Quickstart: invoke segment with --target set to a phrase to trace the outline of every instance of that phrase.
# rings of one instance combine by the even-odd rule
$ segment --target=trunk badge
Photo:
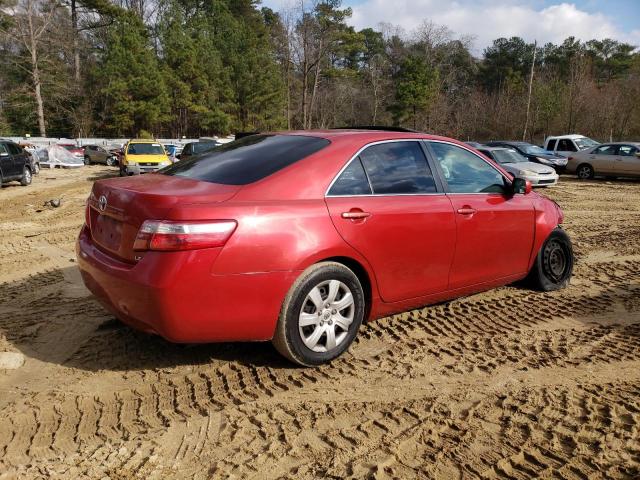
[[[102,195],[99,198],[98,204],[100,211],[105,211],[105,210],[107,206],[107,200],[106,196]]]

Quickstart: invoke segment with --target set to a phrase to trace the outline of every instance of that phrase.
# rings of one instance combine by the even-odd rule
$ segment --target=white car
[[[573,153],[589,149],[600,144],[598,142],[582,135],[572,134],[571,135],[555,136],[546,137],[544,148],[547,150],[561,156],[568,157]]]
[[[500,165],[504,169],[515,177],[522,178],[531,182],[532,186],[550,186],[556,184],[559,177],[553,167],[529,161],[513,149],[502,147],[491,147],[482,145],[476,148],[477,150]]]

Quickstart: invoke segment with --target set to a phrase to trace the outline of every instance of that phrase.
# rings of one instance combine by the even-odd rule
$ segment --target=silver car
[[[566,171],[570,173],[575,173],[579,178],[584,179],[592,178],[596,175],[604,175],[614,177],[640,177],[640,143],[630,142],[621,142],[617,143],[609,143],[596,146],[584,151],[572,153],[568,160]]]
[[[529,161],[515,150],[503,147],[495,147],[481,146],[476,149],[489,158],[500,164],[500,166],[515,177],[522,178],[531,182],[532,186],[548,186],[556,184],[559,177],[553,167]]]

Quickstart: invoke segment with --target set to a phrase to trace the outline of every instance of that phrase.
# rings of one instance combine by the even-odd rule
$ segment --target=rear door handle
[[[372,215],[368,212],[354,210],[347,212],[343,212],[341,215],[342,218],[354,220],[359,219],[363,219],[371,216]]]
[[[476,214],[476,209],[469,207],[463,207],[458,209],[457,208],[457,213],[463,215],[473,215],[475,212]]]

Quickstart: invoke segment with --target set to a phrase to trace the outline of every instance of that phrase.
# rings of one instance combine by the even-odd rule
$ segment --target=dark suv
[[[0,186],[5,183],[11,181],[18,181],[24,186],[31,184],[32,176],[31,157],[27,152],[14,142],[0,139]]]

